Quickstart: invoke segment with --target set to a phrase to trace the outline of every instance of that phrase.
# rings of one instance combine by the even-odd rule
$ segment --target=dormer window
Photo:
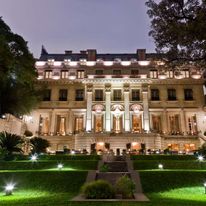
[[[53,66],[54,64],[54,59],[48,59],[48,64],[49,66]]]

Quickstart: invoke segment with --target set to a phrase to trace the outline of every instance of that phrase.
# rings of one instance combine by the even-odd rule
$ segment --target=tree
[[[166,54],[166,57],[169,62],[177,62],[181,64],[187,62],[191,63],[192,62],[200,66],[205,65],[206,61],[206,0],[161,0],[156,3],[154,0],[149,0],[145,3],[148,7],[148,14],[151,19],[151,30],[148,35],[152,36],[155,42],[157,52],[161,53]]]
[[[14,153],[21,153],[23,152],[21,148],[22,147],[22,143],[24,142],[22,138],[20,137],[22,136],[18,136],[18,135],[5,132],[1,132],[0,135],[0,148],[1,150],[6,152],[6,154],[10,156],[11,155]]]
[[[0,16],[0,86],[0,115],[7,113],[10,113],[14,115],[20,115],[25,114],[30,112],[37,103],[39,98],[39,89],[34,85],[37,75],[34,65],[35,61],[32,55],[29,51],[27,46],[27,42],[20,36],[12,32],[8,25],[7,25]]]
[[[39,137],[35,137],[31,139],[30,142],[32,149],[33,150],[31,150],[33,154],[35,153],[39,154],[40,153],[46,153],[46,150],[50,145],[49,141],[45,139]]]

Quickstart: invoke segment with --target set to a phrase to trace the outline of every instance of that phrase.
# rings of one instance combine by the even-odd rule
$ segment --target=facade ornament
[[[130,84],[126,84],[128,83],[124,84],[123,88],[124,90],[124,92],[129,92],[130,88]]]
[[[93,90],[93,84],[87,84],[87,92],[92,92]]]
[[[111,84],[105,84],[105,92],[111,92]]]
[[[142,84],[142,92],[148,92],[148,84]]]

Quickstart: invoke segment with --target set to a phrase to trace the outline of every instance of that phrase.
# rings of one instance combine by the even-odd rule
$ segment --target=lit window
[[[52,77],[52,70],[46,70],[45,73],[45,79],[53,78]]]
[[[184,79],[185,78],[189,78],[190,76],[189,70],[184,70],[180,72],[182,73],[180,74],[183,74]]]
[[[78,70],[77,73],[77,78],[79,79],[83,79],[84,77],[84,70]]]
[[[61,73],[61,78],[64,79],[68,78],[68,71],[66,70],[62,70]]]
[[[132,101],[139,101],[140,99],[140,91],[138,90],[132,90]]]
[[[103,101],[103,90],[95,90],[95,101]]]
[[[84,99],[84,90],[82,89],[77,89],[76,92],[76,96],[75,100],[78,101],[83,101]]]
[[[122,95],[121,90],[114,90],[113,93],[113,97],[114,101],[121,101],[121,99]]]
[[[156,70],[150,70],[150,78],[158,78],[158,71]]]
[[[59,101],[67,101],[67,92],[68,94],[67,89],[60,89],[59,92]]]
[[[174,76],[174,72],[171,70],[167,71],[166,72],[167,78],[173,78]]]

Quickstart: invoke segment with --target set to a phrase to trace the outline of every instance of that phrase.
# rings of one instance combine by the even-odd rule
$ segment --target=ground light
[[[11,183],[10,183],[6,185],[5,188],[5,195],[12,195],[13,189],[14,191],[15,184]]]
[[[200,162],[204,160],[204,157],[200,155],[199,157],[198,155],[198,159]]]
[[[57,166],[57,167],[60,171],[63,167],[63,164],[59,163]]]
[[[163,165],[161,164],[159,164],[158,167],[159,169],[163,169]]]
[[[202,185],[204,185],[205,193],[206,195],[206,182]]]
[[[30,159],[32,159],[30,160],[34,162],[37,161],[37,155],[32,155]]]

